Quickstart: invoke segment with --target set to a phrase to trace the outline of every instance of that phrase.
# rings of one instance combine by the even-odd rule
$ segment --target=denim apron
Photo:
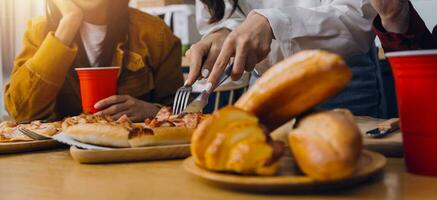
[[[318,106],[319,109],[347,108],[352,111],[356,116],[365,116],[380,117],[384,115],[385,105],[382,80],[382,76],[377,57],[376,48],[373,48],[369,53],[362,55],[354,56],[346,59],[347,64],[350,66],[353,76],[352,80],[344,90],[326,102]]]
[[[377,49],[373,47],[369,53],[350,57],[346,59],[347,64],[350,66],[353,76],[352,80],[346,88],[341,92],[327,101],[317,106],[317,109],[321,109],[326,110],[326,109],[345,108],[350,110],[357,116],[369,116],[378,118],[384,115],[385,105],[382,81],[382,77],[377,55]],[[255,83],[256,79],[260,77],[256,73],[252,73],[251,85]]]

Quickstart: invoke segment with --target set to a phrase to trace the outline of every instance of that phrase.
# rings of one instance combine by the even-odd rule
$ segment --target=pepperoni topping
[[[200,113],[185,113],[178,115],[171,115],[172,111],[171,108],[167,107],[163,107],[158,113],[155,118],[151,119],[147,119],[145,120],[145,124],[151,128],[164,127],[178,127],[193,128],[197,128],[198,124],[206,117]]]

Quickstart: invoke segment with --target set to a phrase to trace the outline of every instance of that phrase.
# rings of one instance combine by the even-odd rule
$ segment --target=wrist
[[[400,33],[406,33],[408,30],[409,25],[410,21],[410,7],[407,3],[407,5],[402,8],[402,9],[395,13],[387,15],[380,15],[381,19],[381,22],[385,30],[389,32]]]
[[[275,39],[273,31],[269,21],[268,20],[265,16],[258,14],[256,15],[259,15],[263,20],[260,22],[263,24],[264,30],[265,30],[267,35],[269,36],[270,40],[273,39]]]
[[[269,18],[264,14],[266,13],[261,13],[258,11],[252,11],[249,13],[249,17],[252,17],[254,22],[261,24],[263,32],[268,35],[269,38],[272,39],[276,39],[276,38],[273,31],[272,26],[270,23]]]
[[[66,15],[64,16],[63,16],[59,23],[59,24],[55,33],[55,37],[57,38],[66,45],[70,46],[74,39],[81,25],[82,21],[82,17],[79,16],[81,15]]]
[[[80,26],[83,20],[83,14],[82,14],[79,12],[76,13],[74,12],[67,14],[62,17],[60,21],[60,25],[62,23],[67,25]]]
[[[154,104],[143,101],[142,100],[143,104],[144,111],[142,112],[146,113],[145,119],[146,118],[156,117],[154,116],[159,112],[160,108],[160,107]]]

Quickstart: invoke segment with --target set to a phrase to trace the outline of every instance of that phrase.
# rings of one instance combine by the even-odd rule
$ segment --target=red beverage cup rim
[[[76,71],[94,70],[108,70],[115,69],[119,69],[121,68],[117,66],[114,66],[110,67],[85,67],[75,68]]]
[[[419,56],[433,56],[437,55],[437,50],[413,50],[411,51],[399,51],[387,53],[384,55],[389,58],[398,57],[402,57]]]

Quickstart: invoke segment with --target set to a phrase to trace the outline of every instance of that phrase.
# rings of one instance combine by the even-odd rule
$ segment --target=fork
[[[172,112],[173,115],[176,115],[180,113],[184,110],[188,103],[189,98],[192,91],[192,88],[193,87],[184,85],[178,89],[175,95]]]
[[[19,127],[18,130],[19,131],[25,135],[31,138],[31,139],[38,140],[44,140],[53,139],[45,136],[43,136],[38,134],[28,129],[23,127]]]
[[[192,87],[190,86],[183,86],[177,90],[173,106],[173,110],[172,113],[173,115],[177,115],[183,112],[186,108],[188,104],[189,98],[190,95],[192,91]],[[232,72],[233,64],[232,62],[232,64],[228,64],[223,73],[217,85],[218,86],[220,86],[225,80],[229,78]],[[207,91],[208,93],[212,91]]]

